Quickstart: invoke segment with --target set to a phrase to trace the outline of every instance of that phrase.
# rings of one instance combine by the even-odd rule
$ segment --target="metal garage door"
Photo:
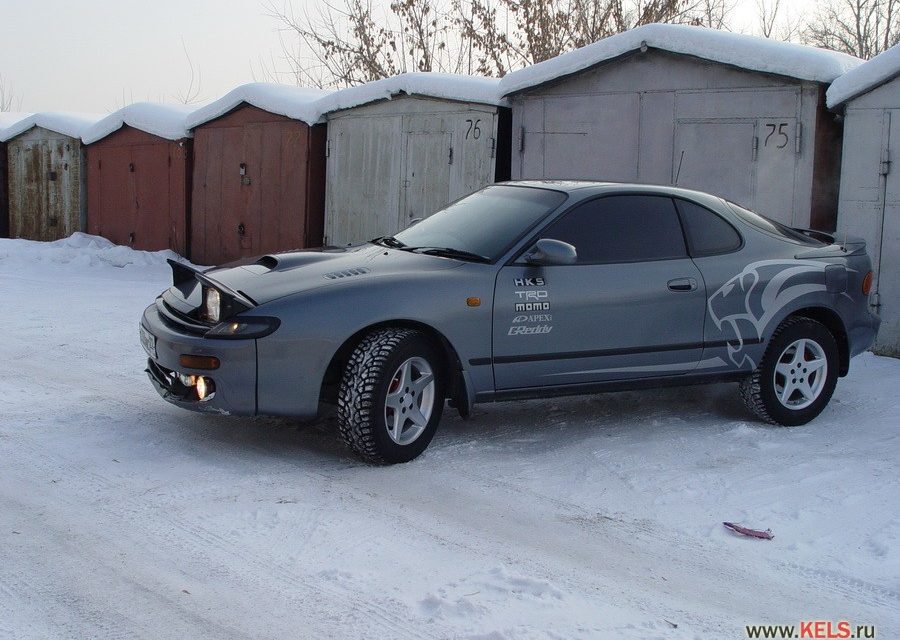
[[[523,121],[525,139],[521,142],[523,175],[527,178],[582,179],[621,181],[636,181],[638,176],[640,113],[640,96],[636,93],[623,93],[544,98],[541,105],[526,103]]]
[[[415,218],[424,218],[444,207],[449,202],[451,162],[451,134],[444,132],[411,132],[406,135],[405,176],[401,197],[403,202],[395,231],[404,228]]]
[[[745,206],[753,207],[754,164],[754,143],[756,124],[752,121],[727,122],[715,121],[679,121],[676,127],[672,182],[678,186],[706,191],[727,198]]]

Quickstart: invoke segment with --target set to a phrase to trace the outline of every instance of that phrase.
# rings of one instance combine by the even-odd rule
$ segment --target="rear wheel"
[[[753,373],[741,383],[741,393],[746,406],[763,420],[771,423],[789,426],[806,424],[820,414],[832,396],[838,376],[839,353],[835,338],[825,326],[817,321],[802,317],[793,317],[786,320],[776,331],[772,338],[761,363]]]
[[[431,441],[442,413],[445,390],[441,356],[424,334],[412,329],[391,328],[376,331],[365,337],[353,351],[343,373],[338,400],[338,425],[343,440],[354,452],[371,462],[386,464],[410,461],[421,454]]]

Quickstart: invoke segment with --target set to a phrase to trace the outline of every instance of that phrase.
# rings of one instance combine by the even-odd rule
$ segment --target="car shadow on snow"
[[[735,384],[716,384],[484,404],[476,405],[471,419],[462,420],[454,408],[446,406],[435,438],[426,453],[449,453],[458,448],[478,447],[519,452],[524,445],[546,451],[567,446],[602,435],[609,436],[628,434],[632,440],[656,440],[684,435],[685,430],[703,433],[725,428],[731,423],[753,420],[742,405]],[[318,466],[348,467],[363,464],[344,447],[337,432],[336,418],[333,411],[314,421],[305,422],[284,418],[242,417],[184,412],[173,407],[169,410],[165,423],[172,427],[170,435],[188,440],[187,448],[199,457],[255,453],[261,457],[278,457],[302,465],[306,462]]]

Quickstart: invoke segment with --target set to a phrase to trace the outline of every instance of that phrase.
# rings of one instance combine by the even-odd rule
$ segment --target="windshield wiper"
[[[406,247],[405,243],[398,240],[392,236],[381,236],[373,239],[369,241],[370,243],[377,244],[393,248],[398,248],[398,249]]]
[[[424,254],[482,263],[490,263],[491,259],[485,256],[468,251],[446,247],[431,247],[423,246],[421,247],[405,247],[404,250]]]

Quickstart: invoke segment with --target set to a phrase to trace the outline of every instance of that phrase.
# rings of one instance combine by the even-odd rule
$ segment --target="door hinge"
[[[520,153],[524,152],[525,146],[525,127],[521,126],[518,133],[518,149]]]
[[[802,148],[802,134],[803,136],[802,123],[798,122],[796,126],[795,147],[795,153],[800,155]]]
[[[756,161],[758,159],[759,141],[759,137],[754,135],[752,143],[752,161]]]
[[[325,155],[326,157],[330,157],[331,153],[331,139],[326,140],[326,146]]]
[[[448,164],[451,165],[453,164],[454,155],[452,145],[451,147],[450,145],[449,150]]]
[[[491,137],[490,142],[491,140],[491,146],[490,157],[491,159],[495,158],[496,150],[496,138]]]
[[[880,175],[886,176],[890,173],[892,161],[891,161],[889,148],[882,151],[882,156],[880,164],[879,171]]]

